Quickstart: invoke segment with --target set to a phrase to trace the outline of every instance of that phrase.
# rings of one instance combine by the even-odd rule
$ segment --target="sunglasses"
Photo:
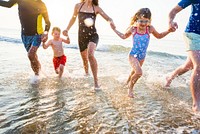
[[[149,23],[149,20],[137,20],[138,23]]]

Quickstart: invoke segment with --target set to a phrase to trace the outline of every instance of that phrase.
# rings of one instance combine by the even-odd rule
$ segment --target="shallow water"
[[[40,60],[42,64],[42,74],[38,85],[31,85],[29,81],[33,75],[24,49],[21,44],[15,44],[1,41],[0,46],[1,53],[0,57],[1,61],[0,80],[0,133],[10,134],[11,133],[49,133],[54,134],[77,133],[95,133],[99,134],[120,133],[129,134],[136,133],[140,134],[163,133],[172,133],[176,134],[189,133],[196,134],[200,133],[200,115],[196,114],[191,111],[191,95],[189,89],[189,80],[191,71],[173,81],[171,88],[167,89],[163,88],[165,77],[168,73],[183,63],[186,57],[154,52],[149,52],[142,70],[144,74],[134,87],[135,97],[132,99],[127,97],[127,88],[124,84],[127,77],[130,72],[130,67],[127,60],[127,50],[111,49],[113,51],[96,51],[96,55],[99,65],[99,79],[101,86],[101,91],[93,91],[93,81],[92,77],[84,77],[81,58],[78,49],[65,48],[65,53],[67,56],[67,66],[62,80],[58,80],[54,72],[52,62],[52,52],[50,48],[47,51],[40,48],[38,52]]]

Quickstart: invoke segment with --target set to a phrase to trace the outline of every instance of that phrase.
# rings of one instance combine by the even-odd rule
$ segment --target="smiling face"
[[[138,19],[137,18],[136,24],[139,29],[146,29],[147,26],[149,26],[150,22],[151,21],[147,18],[142,17]]]
[[[151,22],[151,10],[150,12],[149,8],[142,8],[138,10],[134,15],[131,20],[130,26],[131,25],[136,25],[138,27],[142,27],[140,28],[144,27],[149,26]]]
[[[57,30],[56,30],[52,33],[54,40],[58,40],[60,37],[60,32]]]

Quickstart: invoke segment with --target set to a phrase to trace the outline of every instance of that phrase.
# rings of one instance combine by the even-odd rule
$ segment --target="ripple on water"
[[[150,86],[145,84],[142,80],[138,81],[137,85],[134,90],[135,94],[135,98],[127,98],[127,87],[118,81],[111,77],[99,77],[103,88],[99,91],[94,93],[93,86],[93,81],[89,78],[84,78],[64,79],[60,81],[56,78],[42,78],[38,86],[31,86],[28,82],[27,78],[20,80],[21,81],[6,76],[1,84],[0,91],[0,107],[1,105],[0,114],[0,133],[198,133],[200,129],[200,119],[189,110],[187,101],[173,93],[174,91],[169,90],[167,91],[157,86]],[[184,91],[179,95],[184,97]]]

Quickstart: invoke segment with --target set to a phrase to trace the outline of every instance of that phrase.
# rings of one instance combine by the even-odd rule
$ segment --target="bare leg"
[[[193,65],[193,69],[190,81],[190,87],[193,101],[193,105],[192,108],[194,112],[199,111],[200,111],[200,51],[189,51],[189,55],[192,61]]]
[[[144,60],[139,62],[135,57],[131,56],[129,56],[129,60],[131,67],[132,65],[133,71],[131,72],[131,76],[129,84],[128,96],[132,98],[133,98],[133,88],[138,79],[142,76],[142,71],[141,67],[144,61]]]
[[[165,87],[170,87],[170,85],[173,79],[176,78],[176,77],[181,75],[185,73],[193,68],[193,65],[191,60],[188,55],[186,62],[182,65],[177,68],[172,72],[170,76],[166,77],[166,82]]]
[[[58,68],[55,70],[56,74],[59,74],[59,68]]]
[[[132,70],[131,73],[128,78],[126,82],[126,84],[129,84],[130,81],[132,76],[135,72],[136,71]],[[141,62],[140,60],[140,65],[142,66],[144,61],[143,59]]]
[[[82,50],[81,55],[82,59],[85,72],[86,76],[87,75],[89,74],[89,70],[88,59],[88,54],[87,49],[83,51]]]
[[[60,64],[59,69],[60,67],[59,72],[59,78],[61,78],[64,71],[64,65]]]
[[[136,72],[133,70],[132,69],[131,73],[128,78],[126,82],[127,86],[128,85],[131,79],[131,76]]]
[[[28,52],[28,57],[30,61],[33,72],[34,70],[35,75],[39,75],[39,72],[41,67],[40,63],[38,59],[37,52],[38,47],[34,46],[31,46],[30,50]]]
[[[93,74],[94,80],[94,84],[95,88],[99,88],[98,79],[97,75],[98,69],[98,67],[96,59],[94,56],[94,53],[96,48],[96,44],[92,42],[89,42],[88,49],[88,57],[90,64],[91,70]]]

